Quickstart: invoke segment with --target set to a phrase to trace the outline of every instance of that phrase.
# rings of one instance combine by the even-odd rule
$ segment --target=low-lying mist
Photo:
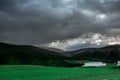
[[[106,35],[108,34],[104,35],[99,33],[94,34],[90,33],[92,34],[86,34],[74,39],[70,39],[62,41],[58,40],[44,45],[45,46],[55,48],[61,49],[67,51],[75,50],[79,49],[88,48],[95,48],[102,47],[110,45],[115,45],[120,44],[120,35],[115,36],[111,35]]]

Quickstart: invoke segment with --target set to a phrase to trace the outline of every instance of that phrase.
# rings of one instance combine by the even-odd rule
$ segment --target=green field
[[[40,66],[30,65],[1,65],[0,68],[0,80],[120,80],[120,69],[118,68],[116,68],[112,66],[105,67],[93,68],[92,67],[90,68],[75,67],[71,68],[57,67]]]

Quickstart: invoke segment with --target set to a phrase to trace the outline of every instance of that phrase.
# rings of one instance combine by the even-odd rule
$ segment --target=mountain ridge
[[[20,45],[5,43],[0,42],[0,61],[3,63],[0,63],[1,64],[6,64],[10,61],[14,61],[12,62],[15,63],[15,61],[20,61],[20,63],[24,63],[25,64],[30,63],[31,65],[31,62],[36,60],[37,61],[39,62],[39,60],[44,60],[42,61],[49,60],[62,60],[64,63],[64,60],[93,60],[98,61],[111,62],[115,62],[119,60],[120,60],[120,45],[112,45],[99,48],[90,48],[82,49],[74,51],[63,51],[58,49],[43,47],[38,47],[30,45]]]

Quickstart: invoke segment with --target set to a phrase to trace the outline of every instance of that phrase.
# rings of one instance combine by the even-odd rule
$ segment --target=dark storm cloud
[[[115,34],[116,28],[119,29],[120,21],[120,8],[119,10],[120,5],[119,4],[120,0],[0,0],[0,41],[6,42],[10,42],[20,44],[42,44],[56,40],[62,40],[70,38],[74,38],[87,33],[102,33],[109,34],[114,32]],[[117,31],[118,34],[120,32],[118,31]]]

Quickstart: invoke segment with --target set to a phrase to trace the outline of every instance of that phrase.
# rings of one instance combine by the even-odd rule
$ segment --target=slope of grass
[[[120,69],[118,68],[114,68],[110,66],[106,67],[92,68],[88,68],[76,67],[72,68],[56,67],[51,67],[43,66],[27,65],[1,65],[0,68],[0,80],[120,80],[120,75],[119,77],[120,71]]]

